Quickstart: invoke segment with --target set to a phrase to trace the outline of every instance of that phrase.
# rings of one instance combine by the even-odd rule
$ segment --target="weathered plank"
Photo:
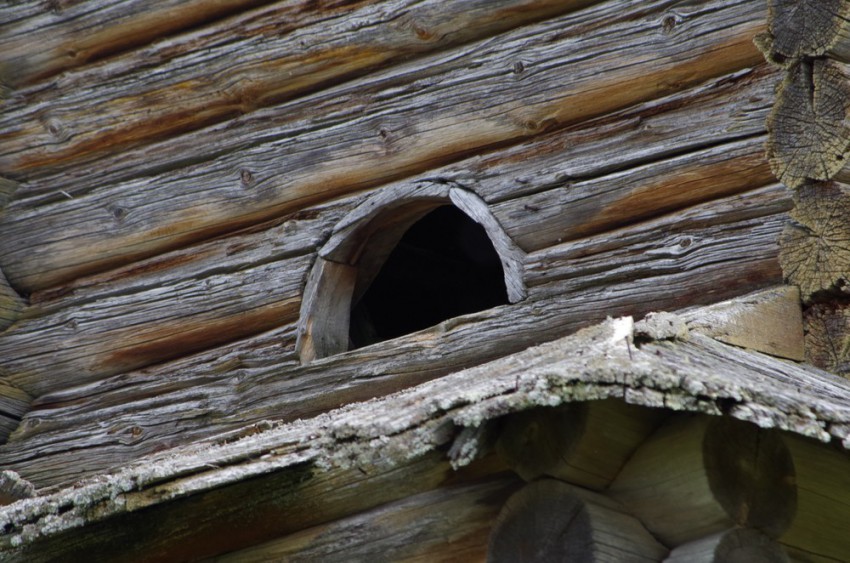
[[[139,151],[136,156],[157,167],[123,182],[110,182],[93,192],[27,210],[18,208],[0,223],[0,237],[9,242],[0,260],[13,285],[32,290],[147,256],[332,198],[425,170],[490,146],[511,142],[679,90],[735,70],[755,65],[760,58],[750,38],[764,25],[764,6],[753,0],[713,1],[679,14],[668,34],[658,32],[669,5],[661,0],[651,3],[633,2],[625,9],[621,2],[610,2],[502,35],[501,41],[473,45],[439,58],[427,59],[327,93],[259,111],[195,135],[185,135]],[[507,75],[519,55],[530,62],[518,73]],[[82,173],[105,181],[101,170],[92,166]],[[63,224],[62,237],[57,237],[54,224]],[[170,170],[176,160],[186,166]]]
[[[336,518],[354,503],[361,503],[352,513],[380,503],[442,485],[444,477],[433,477],[457,426],[472,427],[536,406],[615,397],[640,405],[727,415],[768,428],[778,428],[850,447],[850,383],[814,368],[738,349],[693,332],[684,340],[653,340],[628,350],[626,340],[634,335],[631,319],[614,319],[559,340],[410,389],[386,399],[350,406],[332,414],[282,425],[261,423],[215,439],[137,460],[116,474],[93,477],[62,490],[44,491],[40,497],[0,510],[0,544],[8,558],[67,556],[72,548],[91,551],[113,540],[121,549],[154,554],[173,541],[202,551],[176,554],[185,558],[236,548],[233,544],[256,542],[274,526],[313,525]],[[467,468],[484,476],[498,468]],[[227,527],[235,524],[249,536],[233,534]],[[824,452],[830,446],[811,444],[815,452]],[[286,512],[290,500],[301,510]],[[123,544],[129,532],[136,543]],[[819,510],[820,517],[829,519],[829,511]]]
[[[803,300],[808,302],[819,293],[835,289],[840,291],[850,285],[850,223],[847,219],[850,213],[850,186],[834,182],[824,183],[811,182],[800,188],[795,196],[795,207],[790,216],[793,220],[786,228],[782,235],[780,260],[785,277],[792,283],[799,286]]]
[[[14,86],[29,82],[140,46],[171,33],[202,24],[262,4],[264,0],[159,0],[154,4],[141,0],[128,0],[118,3],[72,0],[54,0],[47,2],[27,0],[5,6],[0,21],[3,32],[0,36],[0,67],[3,71],[0,80]],[[309,8],[309,2],[289,2],[303,5],[302,9]]]
[[[109,466],[180,441],[229,429],[267,418],[290,420],[313,415],[350,402],[380,396],[565,334],[614,314],[641,315],[656,309],[672,309],[734,297],[781,281],[776,240],[786,220],[791,197],[783,187],[776,186],[708,203],[658,219],[529,255],[529,298],[522,302],[448,320],[423,331],[296,367],[292,355],[284,355],[276,365],[273,356],[259,366],[237,362],[239,351],[235,347],[230,366],[209,354],[171,366],[165,364],[144,375],[134,371],[99,384],[46,396],[0,452],[1,463],[40,485],[61,482],[104,465]],[[108,429],[101,424],[105,416],[112,422]]]
[[[769,139],[766,147],[771,166],[778,179],[790,187],[801,187],[807,180],[831,180],[845,167],[850,156],[850,127],[847,120],[850,115],[850,73],[846,65],[826,59],[805,60],[792,66],[778,89],[776,103],[767,121]]]
[[[422,1],[360,2],[305,3],[292,1],[274,4],[206,28],[173,38],[56,80],[20,95],[8,103],[0,127],[5,132],[0,167],[20,178],[68,168],[109,153],[208,126],[368,73],[376,68],[487,37],[538,20],[568,12],[595,0],[528,0]],[[89,108],[101,108],[94,116]]]
[[[356,560],[421,561],[477,561],[486,558],[488,535],[501,506],[518,483],[515,478],[504,477],[475,483],[442,488],[406,498],[344,519],[311,528],[283,538],[211,559],[209,563],[259,563],[273,560],[297,562],[347,562]]]

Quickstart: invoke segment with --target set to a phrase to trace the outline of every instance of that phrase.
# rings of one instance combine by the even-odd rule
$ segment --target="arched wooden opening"
[[[485,202],[470,191],[445,183],[430,184],[383,190],[359,206],[339,223],[329,241],[322,249],[308,281],[302,306],[297,346],[302,362],[324,357],[425,328],[448,318],[523,299],[526,295],[522,275],[523,252],[514,244],[489,211]],[[419,259],[423,267],[454,269],[459,276],[455,285],[457,295],[443,294],[439,315],[431,315],[441,297],[436,287],[428,289],[428,284],[438,285],[435,275],[421,275],[406,287],[396,287],[390,294],[380,289],[405,283],[405,264],[414,260],[417,252],[431,256]],[[488,275],[498,278],[485,283],[475,297],[471,287]],[[406,299],[408,310],[399,315]]]

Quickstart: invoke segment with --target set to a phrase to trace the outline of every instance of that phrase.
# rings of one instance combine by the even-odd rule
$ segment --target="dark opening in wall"
[[[454,206],[448,205],[436,208],[410,227],[390,254],[367,290],[351,310],[350,344],[353,349],[420,330],[450,318],[509,303],[502,263],[484,228]]]

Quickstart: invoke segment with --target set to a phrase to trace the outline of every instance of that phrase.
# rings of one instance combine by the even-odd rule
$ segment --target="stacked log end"
[[[780,258],[786,280],[800,287],[806,310],[806,359],[817,366],[845,376],[850,375],[847,362],[842,360],[850,332],[847,311],[850,306],[847,277],[850,270],[850,223],[847,212],[850,206],[850,128],[850,5],[841,0],[770,0],[769,5],[769,30],[756,41],[768,60],[784,68],[786,76],[778,88],[774,107],[768,119],[767,155],[774,173],[784,183],[795,190],[796,209],[782,236]]]

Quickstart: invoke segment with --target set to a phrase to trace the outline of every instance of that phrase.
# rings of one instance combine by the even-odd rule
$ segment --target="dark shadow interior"
[[[508,303],[503,270],[499,257],[483,228],[454,206],[449,205],[436,208],[410,227],[389,256],[371,285],[352,309],[350,331],[351,347],[356,348],[416,331],[436,324],[446,319]]]

